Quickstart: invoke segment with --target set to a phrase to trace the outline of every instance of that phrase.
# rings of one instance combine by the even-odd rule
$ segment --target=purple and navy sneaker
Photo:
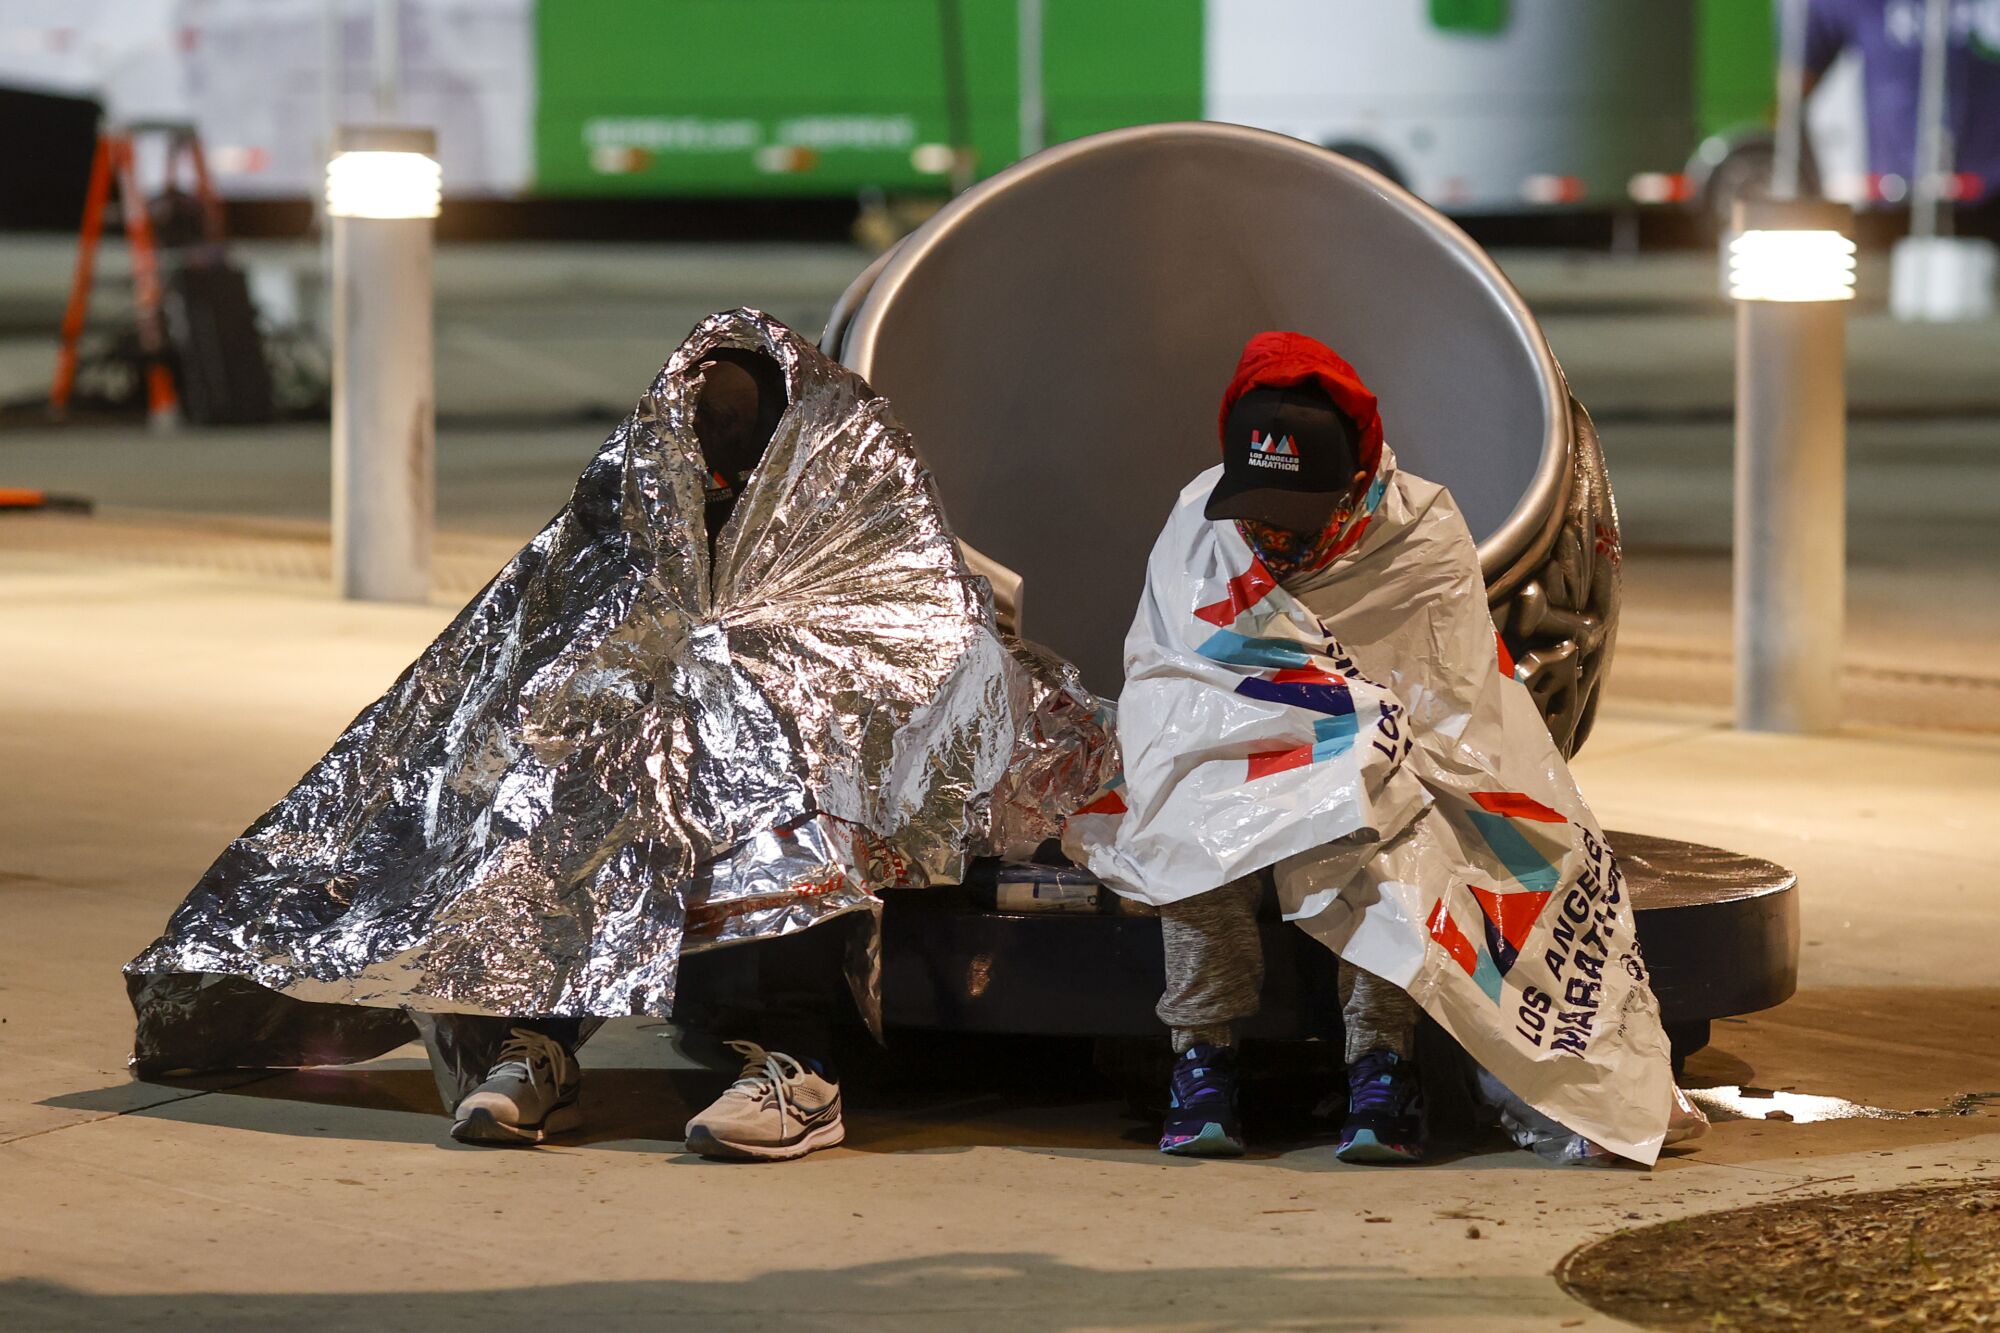
[[[1348,1066],[1349,1093],[1348,1114],[1341,1131],[1336,1157],[1351,1163],[1390,1164],[1421,1161],[1423,1154],[1417,1077],[1412,1063],[1385,1049],[1367,1053]]]
[[[1239,1157],[1246,1151],[1237,1111],[1237,1056],[1232,1048],[1203,1043],[1194,1045],[1176,1059],[1171,1073],[1171,1099],[1159,1145],[1160,1152],[1184,1156]]]

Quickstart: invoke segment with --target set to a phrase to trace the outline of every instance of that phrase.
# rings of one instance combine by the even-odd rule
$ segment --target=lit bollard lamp
[[[327,172],[327,200],[332,236],[333,330],[332,402],[333,550],[336,590],[347,599],[422,603],[429,598],[434,516],[433,220],[439,213],[441,177],[431,130],[371,125],[338,130]]]
[[[1737,204],[1730,258],[1730,289],[1738,304],[1734,553],[1734,608],[1737,726],[1748,731],[1827,732],[1840,724],[1839,678],[1844,626],[1845,466],[1844,304],[1854,295],[1855,244],[1844,234],[1852,214],[1845,205],[1813,201],[1750,200]]]

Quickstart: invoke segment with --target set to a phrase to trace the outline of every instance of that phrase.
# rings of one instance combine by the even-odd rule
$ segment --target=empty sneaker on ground
[[[1389,1050],[1370,1051],[1348,1066],[1349,1095],[1347,1116],[1341,1131],[1336,1157],[1345,1162],[1386,1164],[1418,1162],[1423,1156],[1418,1082],[1414,1065]]]
[[[1171,1098],[1158,1148],[1164,1153],[1189,1156],[1230,1157],[1243,1155],[1246,1147],[1238,1116],[1238,1090],[1236,1052],[1230,1047],[1198,1043],[1177,1057],[1171,1075]]]
[[[526,1028],[514,1028],[482,1083],[463,1099],[456,1108],[452,1136],[461,1142],[489,1145],[519,1145],[539,1143],[550,1135],[580,1127],[580,1071],[570,1052],[555,1038]]]
[[[688,1122],[685,1133],[687,1149],[705,1157],[744,1160],[788,1160],[843,1142],[844,1132],[839,1085],[805,1061],[744,1041],[731,1041],[727,1045],[745,1058],[741,1075],[712,1105]]]

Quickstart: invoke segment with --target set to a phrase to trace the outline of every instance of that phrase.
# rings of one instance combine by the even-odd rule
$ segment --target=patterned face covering
[[[1270,573],[1280,580],[1322,569],[1359,540],[1382,488],[1371,485],[1359,503],[1352,494],[1343,497],[1323,528],[1317,534],[1306,534],[1248,519],[1236,520],[1238,531]]]

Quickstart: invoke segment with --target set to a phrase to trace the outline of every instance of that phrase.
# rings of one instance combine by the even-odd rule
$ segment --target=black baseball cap
[[[1208,519],[1253,519],[1297,532],[1315,533],[1324,527],[1342,497],[1350,491],[1358,465],[1358,429],[1355,422],[1336,407],[1330,395],[1315,383],[1253,388],[1241,396],[1230,409],[1223,428],[1223,473],[1203,509]]]

